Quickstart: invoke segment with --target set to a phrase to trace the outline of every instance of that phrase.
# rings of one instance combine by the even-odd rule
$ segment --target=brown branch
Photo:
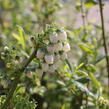
[[[104,16],[103,16],[103,7],[102,7],[102,0],[99,0],[100,16],[101,16],[101,25],[102,25],[102,39],[103,39],[103,46],[104,46],[105,55],[106,55],[106,63],[108,64],[106,66],[107,66],[107,74],[108,74],[108,93],[109,93],[109,57],[108,57],[108,50],[107,50],[107,45],[106,46],[105,27],[104,27]],[[109,94],[108,95],[109,95]]]

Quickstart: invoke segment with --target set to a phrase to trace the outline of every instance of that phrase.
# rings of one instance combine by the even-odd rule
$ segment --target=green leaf
[[[84,64],[85,63],[80,63],[82,64],[79,64],[76,68],[74,72],[78,72],[78,71]]]
[[[85,52],[91,54],[89,55],[94,55],[94,52],[92,48],[90,48],[92,47],[86,44],[82,43],[79,45],[81,49]]]
[[[80,70],[76,71],[76,73],[80,76],[88,77],[88,73],[84,71]]]
[[[72,67],[69,61],[68,60],[67,58],[66,60],[65,60],[70,70],[72,71]]]
[[[96,1],[94,0],[86,0],[86,3],[89,3],[96,4]]]
[[[65,109],[65,104],[63,104],[61,108],[61,109]]]
[[[87,8],[91,8],[95,6],[95,4],[93,3],[86,3],[85,6]]]
[[[84,78],[77,79],[76,81],[77,81],[83,84],[87,83],[91,80],[89,79],[84,77]]]
[[[18,25],[17,26],[19,32],[20,42],[20,43],[22,46],[24,50],[26,47],[26,43],[24,35],[24,31],[22,27]]]
[[[88,106],[88,107],[84,109],[97,109],[97,107],[95,106]]]
[[[89,73],[90,77],[91,78],[93,83],[95,84],[96,88],[100,88],[101,86],[101,85],[97,79],[95,77],[93,73]]]
[[[19,35],[18,35],[14,33],[12,35],[16,40],[20,41],[20,39]]]
[[[61,85],[64,86],[66,86],[64,82],[59,80],[56,81],[56,82]]]
[[[107,57],[105,56],[99,56],[95,62],[94,63],[94,64],[98,64],[100,62]]]
[[[88,90],[88,88],[86,86],[79,82],[74,80],[72,80],[73,84],[80,90],[90,96],[94,98],[95,98],[94,94]]]
[[[96,67],[92,64],[87,64],[87,66],[86,67],[89,72],[95,72],[96,71]]]

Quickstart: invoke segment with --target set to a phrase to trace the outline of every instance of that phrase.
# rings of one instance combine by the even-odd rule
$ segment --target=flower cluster
[[[51,32],[47,35],[48,37],[47,39],[43,40],[43,43],[47,46],[38,49],[36,56],[40,61],[40,66],[39,70],[38,68],[36,72],[48,72],[52,73],[59,69],[59,66],[60,68],[62,64],[63,63],[61,62],[67,58],[67,52],[70,51],[70,46],[68,42],[67,34],[65,30],[60,30],[62,31],[57,31]]]
[[[102,108],[102,106],[109,105],[108,100],[103,98],[104,97],[100,97],[98,101],[99,101],[99,104]]]

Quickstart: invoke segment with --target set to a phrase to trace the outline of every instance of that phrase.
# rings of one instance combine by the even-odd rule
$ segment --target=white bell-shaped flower
[[[59,33],[59,40],[62,41],[68,40],[67,39],[67,33],[64,31],[63,31]]]
[[[45,57],[45,62],[48,64],[53,64],[54,60],[53,55],[45,55],[44,59]]]
[[[50,53],[54,53],[55,49],[53,45],[48,45],[47,47],[47,51]]]
[[[50,73],[54,73],[56,69],[57,68],[53,65],[52,64],[49,68],[48,72]]]
[[[64,63],[60,60],[59,60],[53,64],[56,69],[59,69],[63,64]]]
[[[42,49],[38,49],[37,52],[37,53],[36,57],[40,59],[44,58],[45,53],[44,52]]]
[[[54,45],[55,52],[61,51],[63,47],[63,46],[61,42],[58,43]]]
[[[46,63],[42,63],[41,66],[42,64],[42,69],[44,72],[48,71],[49,67],[50,66]]]
[[[70,51],[70,47],[69,43],[65,42],[63,46],[63,51],[67,52]]]
[[[51,33],[50,38],[51,43],[57,43],[58,41],[58,34],[54,33],[56,34],[52,34]]]
[[[67,53],[65,51],[61,56],[62,61],[63,60],[67,59]]]
[[[55,54],[57,55],[54,55],[54,62],[56,62],[60,59],[60,55],[59,54]]]
[[[36,71],[37,76],[40,78],[41,78],[43,74],[43,70],[39,68],[37,68]]]

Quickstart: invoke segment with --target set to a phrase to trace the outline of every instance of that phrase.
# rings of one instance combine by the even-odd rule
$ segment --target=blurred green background
[[[34,61],[30,64],[21,79],[21,81],[16,92],[16,96],[14,96],[14,100],[13,104],[17,105],[12,109],[35,109],[34,103],[28,102],[35,99],[38,104],[37,109],[108,109],[108,101],[107,101],[109,93],[108,90],[108,77],[106,67],[106,63],[104,49],[103,44],[101,22],[100,13],[98,1],[94,0],[0,0],[0,91],[1,97],[0,102],[3,102],[4,97],[9,89],[14,77],[11,72],[15,71],[19,67],[21,63],[24,58],[28,58],[31,52],[31,44],[30,37],[42,32],[45,28],[47,24],[55,24],[61,27],[65,27],[67,31],[69,42],[71,46],[71,50],[68,54],[68,59],[65,67],[61,69],[60,75],[54,74],[47,74],[41,79],[42,75],[35,73],[34,68],[38,64]],[[104,0],[103,3],[104,20],[105,26],[106,41],[109,53],[109,13],[108,15],[109,5],[108,0]],[[10,51],[8,58],[4,59],[5,55],[3,51],[9,49]],[[22,101],[24,101],[22,107],[18,107],[22,104]]]

